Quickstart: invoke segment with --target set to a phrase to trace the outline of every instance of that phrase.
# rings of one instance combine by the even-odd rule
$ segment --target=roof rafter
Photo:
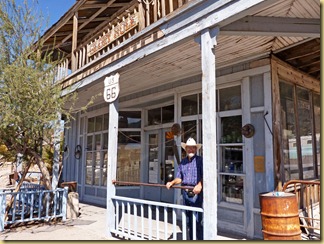
[[[305,36],[310,37],[320,37],[320,19],[306,19],[300,18],[278,17],[267,17],[253,16],[249,16],[241,19],[232,23],[221,28],[221,34],[232,35],[236,35],[240,32],[240,35],[254,35],[277,36],[294,36],[301,37]]]

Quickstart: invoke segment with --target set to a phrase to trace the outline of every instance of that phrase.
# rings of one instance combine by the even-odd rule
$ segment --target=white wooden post
[[[6,195],[4,194],[0,194],[0,232],[4,231],[5,224],[5,220],[6,204]]]
[[[106,222],[107,226],[106,231],[106,236],[111,237],[110,228],[114,228],[115,220],[114,215],[115,217],[115,212],[114,205],[112,199],[116,194],[115,186],[112,182],[112,180],[116,180],[117,160],[118,133],[118,99],[109,104],[109,123],[108,146],[108,154],[107,177],[107,199]]]
[[[219,28],[215,29],[204,29],[201,33],[201,38],[200,42],[201,48],[202,78],[202,120],[203,150],[203,186],[204,196],[203,207],[204,211],[203,215],[204,235],[204,240],[217,240],[217,169],[216,146],[216,73],[215,56],[216,36],[219,32]]]
[[[58,119],[56,122],[56,124],[54,130],[54,136],[53,140],[54,146],[53,165],[52,174],[52,190],[54,190],[57,188],[59,179],[59,167],[60,149],[60,135],[63,130],[61,122],[61,114],[58,114]]]
[[[68,189],[69,189],[67,186],[65,187],[64,188],[62,203],[62,214],[63,216],[62,221],[66,221],[67,213],[68,195]],[[41,201],[41,198],[40,199]]]

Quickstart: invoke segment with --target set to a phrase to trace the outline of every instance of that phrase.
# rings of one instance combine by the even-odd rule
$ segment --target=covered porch
[[[117,45],[88,63],[77,62],[80,66],[63,80],[63,94],[78,91],[78,107],[84,106],[93,95],[104,93],[104,79],[118,74],[119,94],[118,98],[110,103],[106,103],[101,95],[86,114],[77,114],[74,131],[68,131],[71,149],[80,144],[84,150],[81,159],[73,160],[65,169],[66,180],[78,180],[78,187],[82,200],[101,204],[107,206],[106,235],[120,234],[120,228],[129,232],[122,231],[126,238],[161,239],[177,238],[188,239],[182,230],[186,228],[183,214],[185,210],[204,212],[205,240],[217,240],[219,225],[254,239],[259,225],[258,192],[274,190],[276,186],[273,142],[279,137],[275,114],[276,101],[271,98],[275,91],[271,81],[277,75],[271,65],[275,63],[281,68],[282,73],[293,70],[307,74],[306,80],[310,89],[317,90],[319,46],[319,3],[313,0],[310,5],[302,1],[269,1],[188,1],[176,14],[158,20],[137,33],[129,43]],[[197,127],[197,140],[203,144],[204,172],[204,191],[205,197],[203,209],[186,209],[181,206],[180,192],[175,190],[170,202],[149,199],[155,188],[133,186],[126,188],[115,186],[114,181],[119,178],[118,173],[126,164],[118,168],[119,137],[121,133],[127,134],[131,129],[120,128],[119,119],[123,112],[139,111],[142,122],[137,132],[137,138],[142,138],[137,146],[140,150],[139,181],[144,182],[155,182],[150,176],[150,140],[154,135],[168,132],[174,123],[183,123],[194,120]],[[107,147],[100,149],[100,153],[106,151],[103,161],[108,163],[106,167],[96,165],[96,158],[90,166],[88,155],[99,152],[88,148],[90,132],[81,132],[81,127],[85,128],[97,114],[96,108],[106,112],[107,126],[102,134],[107,140]],[[241,125],[249,124],[254,119],[258,124],[257,130],[263,134],[254,141],[243,137],[234,139],[232,135],[224,141],[221,120],[230,116],[241,116]],[[218,88],[230,89],[239,85],[242,107],[225,112],[217,109]],[[244,161],[244,165],[230,172],[222,162],[221,152],[228,148],[244,150],[243,157],[236,160]],[[163,110],[169,106],[175,106],[171,111],[173,120],[157,124],[149,122],[149,111],[156,109]],[[194,114],[183,114],[182,98],[192,94],[197,95],[199,111]],[[225,185],[232,176],[231,172],[236,179],[240,179],[240,185],[234,185],[245,189],[235,197]],[[302,53],[304,45],[315,45],[310,59],[316,59],[309,70],[300,57],[308,55],[307,51]],[[259,169],[254,164],[257,153],[262,154],[264,165]],[[180,142],[184,139],[176,135],[174,139],[179,155],[181,155]],[[300,53],[296,56],[291,56],[297,52],[288,52],[291,47],[297,48]],[[121,223],[107,216],[118,216],[121,212]],[[102,171],[104,175],[97,178],[94,170]],[[127,214],[141,217],[130,220]],[[259,151],[258,144],[261,140],[263,149]],[[161,183],[158,171],[156,183]],[[145,43],[138,48],[134,43]],[[161,190],[159,194],[163,196],[167,193]],[[96,138],[96,130],[90,135]],[[142,214],[148,218],[143,222]],[[94,174],[88,178],[88,171]],[[144,226],[141,235],[138,230]],[[301,9],[308,14],[300,14]],[[72,149],[69,156],[74,157]],[[261,185],[257,183],[265,179]],[[146,37],[150,40],[145,42]]]

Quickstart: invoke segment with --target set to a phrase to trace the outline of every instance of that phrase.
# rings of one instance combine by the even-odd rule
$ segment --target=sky
[[[67,11],[67,10],[71,8],[76,1],[77,0],[37,0],[41,11],[44,15],[45,19],[49,21],[48,26],[49,27],[50,27],[60,19]]]
[[[44,29],[44,31],[51,27],[54,24],[72,7],[77,0],[27,0],[28,5],[36,8],[36,11],[35,8],[36,14],[38,10],[42,13],[43,19],[44,19],[42,25]],[[15,0],[18,5],[22,4],[25,0]]]

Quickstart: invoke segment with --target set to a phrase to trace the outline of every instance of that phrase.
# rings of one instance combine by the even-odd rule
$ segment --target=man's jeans
[[[198,194],[191,197],[189,193],[189,196],[187,191],[183,190],[183,195],[184,205],[186,206],[197,207],[202,208],[203,200],[203,193]],[[199,212],[195,213],[196,219],[196,239],[199,240],[203,240],[203,213]],[[189,236],[190,240],[193,240],[193,231],[192,226],[193,220],[192,211],[186,211],[187,219],[187,224],[189,232]]]

